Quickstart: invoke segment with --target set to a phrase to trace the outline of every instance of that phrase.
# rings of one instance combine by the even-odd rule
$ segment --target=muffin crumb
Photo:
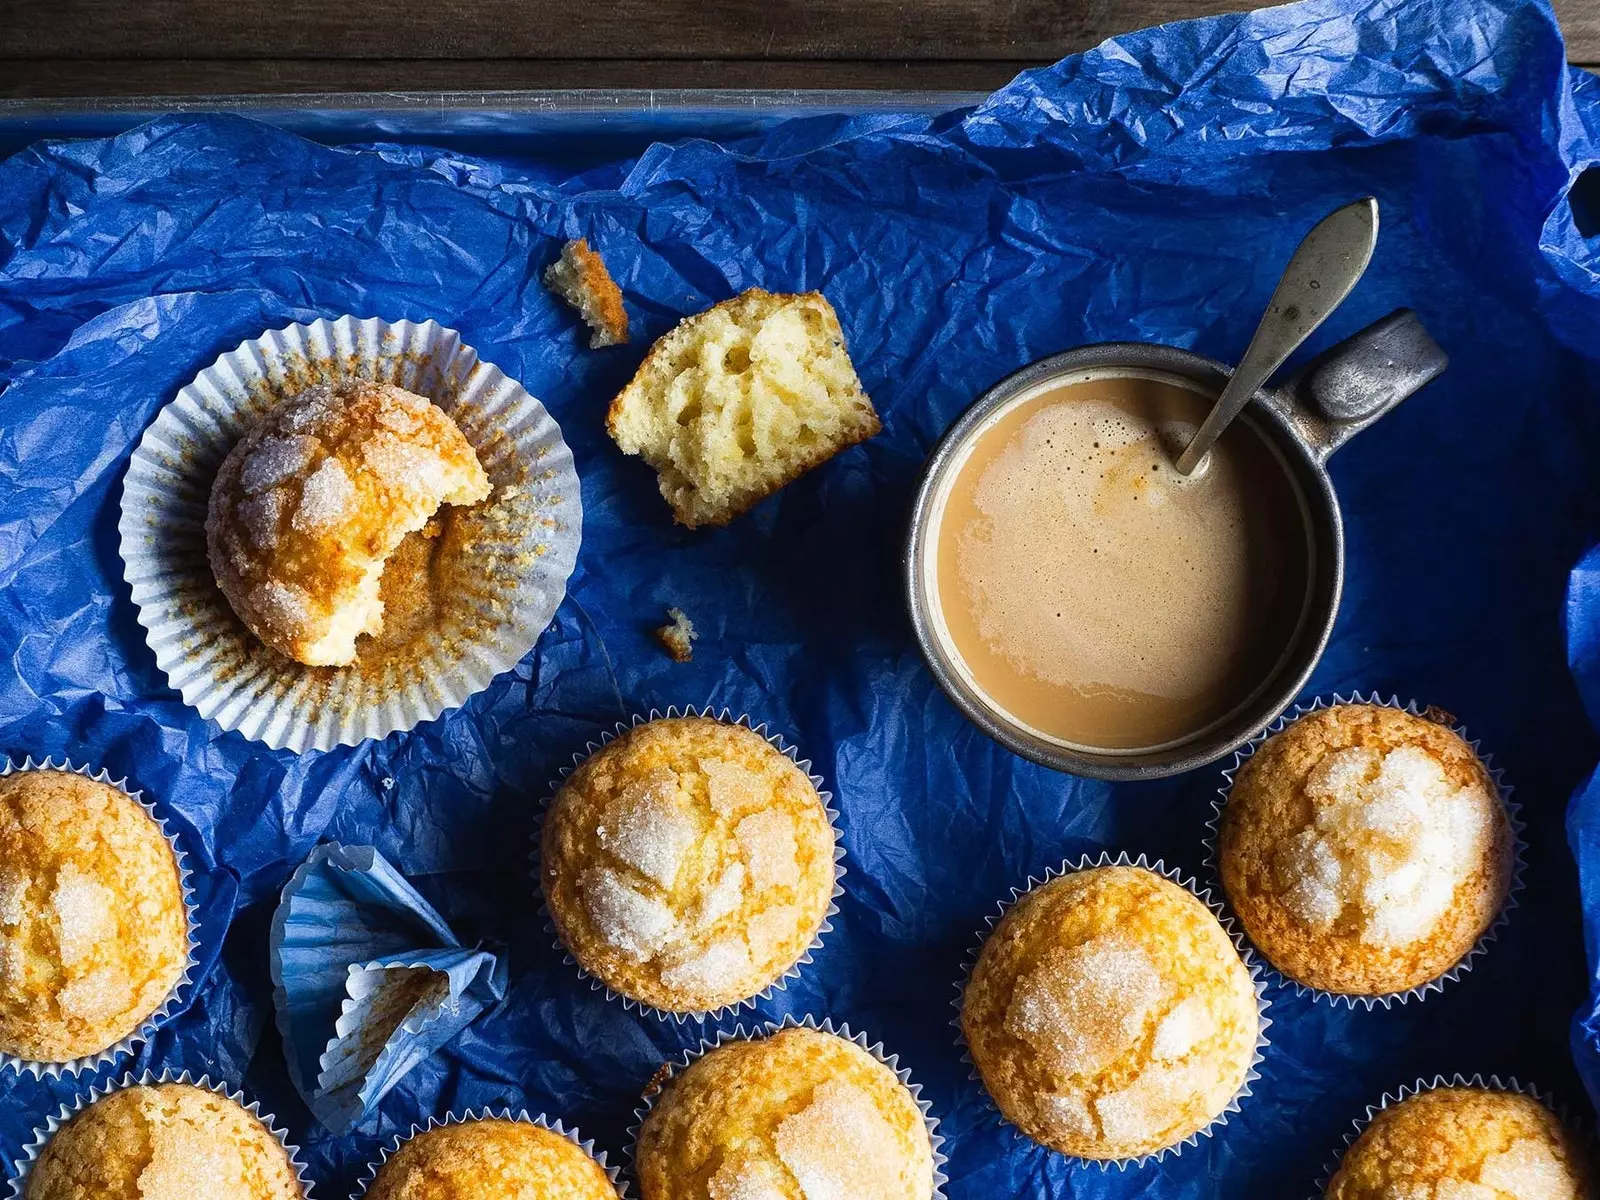
[[[693,643],[699,636],[693,623],[682,610],[671,606],[667,611],[669,623],[658,628],[653,632],[656,639],[675,662],[684,663],[691,661],[693,656]]]
[[[600,255],[591,250],[585,238],[566,242],[557,258],[544,272],[545,285],[578,313],[592,331],[589,346],[594,349],[627,343],[629,339],[629,323],[621,291],[609,273]]]

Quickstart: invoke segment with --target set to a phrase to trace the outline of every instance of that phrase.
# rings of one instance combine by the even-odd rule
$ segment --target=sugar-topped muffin
[[[1415,1197],[1436,1200],[1588,1200],[1594,1194],[1592,1174],[1575,1140],[1548,1107],[1520,1093],[1450,1085],[1414,1095],[1379,1112],[1345,1154],[1325,1193],[1329,1200],[1391,1200]]]
[[[135,1031],[164,1004],[183,974],[188,956],[188,920],[176,855],[157,822],[130,796],[110,785],[65,770],[24,770],[0,778],[0,1052],[34,1061],[65,1062],[104,1051]]]
[[[1305,985],[1335,993],[1376,996],[1414,988],[1442,975],[1469,953],[1500,912],[1512,881],[1513,838],[1508,816],[1492,779],[1471,747],[1445,724],[1384,705],[1348,704],[1315,710],[1269,738],[1239,770],[1219,819],[1217,854],[1222,885],[1252,942],[1279,971]]]
[[[518,1120],[485,1118],[437,1127],[408,1139],[381,1167],[365,1195],[372,1200],[616,1200],[618,1194],[604,1169],[583,1149],[562,1134]]]
[[[834,835],[823,802],[808,777],[793,761],[746,726],[703,717],[664,718],[632,728],[584,761],[558,790],[544,824],[540,875],[546,903],[560,937],[580,965],[614,991],[664,1011],[705,1012],[752,997],[780,978],[804,955],[825,920],[835,882]]]
[[[356,659],[358,638],[384,628],[380,583],[386,561],[407,534],[422,529],[442,504],[472,505],[489,497],[491,485],[474,451],[452,419],[428,399],[391,385],[352,380],[314,386],[291,400],[246,434],[224,460],[212,488],[206,525],[209,559],[219,586],[237,615],[264,644],[306,665],[347,665]]]
[[[915,1099],[891,1070],[858,1045],[831,1033],[792,1027],[758,1040],[726,1042],[669,1080],[640,1128],[636,1149],[637,1175],[644,1200],[928,1200],[933,1190],[934,1162],[927,1126]]]
[[[1084,869],[1052,880],[1023,895],[998,922],[983,946],[962,999],[961,1026],[976,1070],[1003,1115],[1034,1140],[1065,1154],[1096,1160],[1126,1159],[1154,1153],[1202,1130],[1225,1109],[1247,1078],[1259,1033],[1260,1013],[1250,972],[1214,914],[1192,893],[1153,871],[1128,865]]]
[[[116,1090],[78,1113],[47,1142],[28,1176],[24,1200],[297,1200],[305,1195],[287,1150],[256,1116],[225,1096],[187,1084],[169,1083]]]

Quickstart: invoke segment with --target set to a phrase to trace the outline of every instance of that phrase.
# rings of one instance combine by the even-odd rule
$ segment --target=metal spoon
[[[1251,397],[1349,294],[1370,262],[1378,233],[1378,204],[1374,197],[1368,197],[1341,208],[1324,218],[1307,234],[1288,263],[1249,346],[1208,416],[1176,461],[1177,472],[1188,476]]]

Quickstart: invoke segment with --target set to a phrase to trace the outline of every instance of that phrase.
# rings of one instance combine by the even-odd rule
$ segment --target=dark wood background
[[[1060,58],[1119,33],[1165,21],[1251,7],[1249,0],[610,0],[391,0],[384,4],[334,0],[0,0],[0,97],[118,96],[321,91],[454,90],[596,87],[702,87],[987,89],[1001,84],[1022,68]],[[1573,63],[1600,65],[1600,0],[1556,0]]]

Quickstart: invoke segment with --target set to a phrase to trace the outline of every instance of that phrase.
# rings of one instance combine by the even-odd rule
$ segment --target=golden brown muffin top
[[[933,1155],[926,1124],[915,1099],[890,1069],[857,1044],[832,1034],[806,1028],[789,1028],[759,1040],[726,1042],[668,1081],[640,1129],[636,1165],[644,1200],[928,1200],[933,1190]]]
[[[168,1084],[127,1087],[98,1100],[72,1118],[45,1145],[28,1178],[25,1200],[299,1200],[304,1194],[286,1149],[259,1120],[229,1098],[190,1084]]]
[[[617,1194],[604,1169],[583,1149],[563,1135],[524,1122],[497,1118],[487,1118],[433,1128],[404,1142],[379,1170],[367,1195],[370,1200],[616,1200]]]
[[[234,611],[263,643],[302,663],[340,666],[354,660],[356,636],[381,630],[382,607],[377,594],[384,563],[408,532],[422,529],[441,504],[474,504],[490,495],[490,483],[473,449],[451,418],[428,399],[391,385],[355,380],[311,386],[249,431],[224,460],[212,488],[206,525],[211,569]]]
[[[1325,1194],[1334,1200],[1590,1200],[1592,1184],[1589,1169],[1573,1138],[1548,1108],[1524,1094],[1451,1085],[1412,1096],[1379,1112],[1346,1153]]]
[[[666,1011],[688,1012],[711,1010],[755,995],[784,975],[806,952],[825,919],[835,882],[834,834],[817,789],[793,761],[749,728],[704,717],[665,718],[632,728],[587,759],[559,789],[544,824],[541,881],[553,924],[579,964],[612,989]]]
[[[1123,1159],[1152,1153],[1199,1132],[1223,1111],[1247,1078],[1261,1024],[1251,973],[1213,912],[1186,889],[1143,867],[1110,866],[1086,869],[1051,880],[1026,894],[1005,914],[985,942],[964,995],[960,1024],[981,1079],[1004,1116],[1034,1140],[1066,1154],[1093,1159]]]
[[[1471,747],[1443,723],[1385,706],[1352,703],[1316,710],[1269,738],[1239,770],[1219,822],[1218,860],[1223,887],[1253,944],[1282,973],[1312,987],[1346,994],[1381,995],[1420,986],[1446,972],[1469,953],[1503,906],[1512,878],[1512,833],[1497,788]]]
[[[0,779],[0,1051],[26,1059],[61,1062],[101,1052],[131,1034],[164,1003],[181,978],[188,956],[188,921],[176,857],[157,822],[131,797],[114,787],[69,771],[21,771]]]

